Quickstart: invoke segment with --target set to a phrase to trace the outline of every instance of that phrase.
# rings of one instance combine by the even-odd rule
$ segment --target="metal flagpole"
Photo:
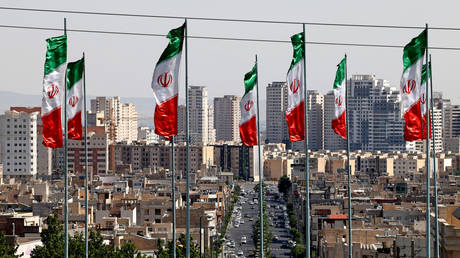
[[[66,69],[65,69],[64,92],[64,159],[65,173],[64,177],[65,183],[65,197],[64,195],[65,201],[64,215],[65,227],[65,251],[64,249],[65,254],[65,258],[68,258],[68,240],[69,242],[68,235],[68,149],[67,132],[68,128],[67,121],[67,99],[66,76]],[[66,18],[64,18],[64,33],[66,36]]]
[[[349,241],[349,245],[348,249],[350,258],[353,256],[352,251],[352,220],[351,199],[351,174],[350,157],[350,153],[349,126],[348,105],[348,98],[347,67],[347,56],[345,53],[345,102],[346,122],[347,144],[347,156],[348,178],[348,221],[349,225],[348,227]]]
[[[88,158],[87,137],[87,120],[86,99],[86,89],[85,68],[83,71],[83,89],[84,97],[83,101],[84,109],[84,123],[85,131],[84,136],[85,158],[85,257],[88,258],[88,237],[89,239],[88,230]],[[83,52],[83,64],[84,66],[85,59],[85,55]]]
[[[305,169],[306,191],[306,217],[305,215],[306,223],[306,230],[305,234],[306,240],[306,258],[310,258],[310,206],[309,185],[310,181],[309,180],[309,165],[308,142],[308,101],[307,97],[306,74],[306,41],[305,24],[303,24],[303,32],[304,40],[303,44],[304,48],[303,72],[304,78],[303,77],[304,95],[304,101],[305,123]]]
[[[431,254],[431,240],[430,242],[431,234],[430,208],[430,171],[431,173],[430,166],[430,140],[428,136],[429,134],[429,119],[427,119],[426,128],[427,135],[426,140],[426,198],[426,254],[426,258],[430,258]],[[428,99],[429,95],[429,86],[428,82],[429,78],[429,73],[427,70],[426,75],[426,110],[429,115],[429,103]],[[427,42],[425,57],[426,61],[426,64],[428,64],[428,24],[426,24]]]
[[[258,79],[259,81],[258,74],[258,64],[257,55],[255,56],[256,66],[256,80],[257,96],[257,132],[258,154],[259,176],[259,201],[260,219],[259,217],[260,225],[260,257],[263,258],[264,256],[264,229],[263,225],[264,219],[263,221],[264,216],[263,209],[263,178],[261,160],[261,147],[260,140],[261,142],[260,135],[260,127],[259,119],[260,115],[259,108],[259,92]]]
[[[185,19],[186,26],[185,27],[185,86],[186,108],[186,258],[190,258],[190,194],[189,190],[190,186],[190,146],[189,140],[190,142],[189,135],[189,110],[188,87],[188,36],[187,19]]]
[[[172,173],[171,177],[172,177],[171,181],[172,195],[172,223],[173,221],[172,230],[173,234],[172,238],[173,246],[173,257],[175,258],[176,256],[176,216],[175,195],[175,154],[174,143],[175,137],[173,136],[172,135],[171,140],[172,163],[171,167]]]
[[[438,203],[437,180],[437,174],[436,165],[437,167],[436,158],[435,139],[434,116],[434,108],[433,93],[432,78],[431,57],[431,53],[429,56],[429,62],[427,66],[427,74],[429,73],[431,96],[431,122],[433,154],[433,181],[434,179],[433,186],[433,190],[435,198],[434,199],[435,221],[435,254],[434,254],[436,258],[439,258],[439,233],[438,222],[439,216]]]

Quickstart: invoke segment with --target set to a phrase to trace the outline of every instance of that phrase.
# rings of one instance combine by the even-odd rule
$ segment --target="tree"
[[[185,258],[186,256],[186,238],[184,234],[181,234],[176,245],[176,257],[179,258]],[[173,243],[172,241],[168,241],[166,248],[161,245],[161,242],[159,249],[156,253],[158,258],[167,258],[172,257],[173,253]],[[198,258],[200,257],[200,253],[199,246],[193,242],[191,237],[190,246],[190,257],[193,258]]]
[[[43,246],[38,246],[32,251],[31,256],[32,258],[39,257],[64,257],[64,227],[59,221],[57,215],[47,217],[47,222],[48,228],[43,230],[40,235]],[[99,231],[89,231],[88,252],[88,256],[96,258],[141,258],[147,256],[140,254],[133,243],[125,243],[119,249],[113,250],[113,246],[105,245],[103,237]],[[69,238],[69,258],[85,257],[85,245],[84,234],[80,233],[76,233],[75,235]]]
[[[5,235],[1,232],[0,233],[0,257],[5,258],[15,258],[23,256],[23,254],[17,255],[16,254],[18,247],[15,242],[14,244],[10,243],[9,242]]]
[[[43,246],[37,246],[31,253],[31,258],[52,257],[64,257],[64,232],[62,224],[58,221],[58,217],[56,214],[47,218],[47,225],[49,226],[40,233],[41,239]]]
[[[141,254],[136,248],[134,244],[130,242],[126,242],[128,243],[125,243],[116,251],[114,256],[112,257],[119,258],[143,258],[147,256]]]
[[[291,251],[291,255],[295,258],[299,258],[306,257],[306,252],[305,254],[306,249],[305,245],[301,244],[297,244],[296,246],[292,247]]]
[[[280,179],[278,183],[278,188],[279,192],[280,192],[286,195],[290,189],[292,185],[292,184],[289,178],[285,175],[283,175]]]

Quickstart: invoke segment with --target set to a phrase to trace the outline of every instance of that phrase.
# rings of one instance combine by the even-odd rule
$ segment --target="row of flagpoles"
[[[43,139],[43,145],[50,148],[60,148],[64,147],[64,179],[65,183],[64,194],[64,212],[65,238],[64,249],[65,257],[68,257],[69,238],[68,229],[68,139],[75,140],[84,141],[85,165],[85,253],[88,258],[88,162],[87,157],[88,153],[87,144],[86,93],[84,58],[84,52],[82,58],[74,62],[67,63],[67,44],[66,21],[64,19],[64,35],[47,39],[47,48],[44,71],[41,115],[43,127],[42,133]],[[82,113],[84,113],[84,135],[82,125]],[[64,133],[62,130],[62,114],[64,117]],[[63,115],[61,112],[63,106],[64,110]]]
[[[68,258],[68,188],[67,139],[80,140],[84,138],[85,154],[85,252],[88,257],[88,174],[87,147],[86,96],[84,57],[76,62],[67,63],[67,39],[66,26],[64,20],[64,35],[47,39],[47,48],[43,86],[42,106],[43,144],[51,148],[64,148],[65,184],[65,208],[64,212],[65,230],[65,257]],[[405,141],[416,141],[426,139],[426,189],[427,193],[426,220],[426,237],[427,257],[430,257],[430,231],[430,138],[433,137],[433,154],[434,166],[433,170],[435,205],[435,257],[439,257],[439,243],[437,195],[436,155],[434,145],[434,130],[429,113],[431,100],[431,113],[433,113],[431,70],[431,60],[428,60],[428,25],[424,31],[405,46],[403,54],[404,69],[401,79],[401,110],[405,121],[404,136]],[[156,102],[154,117],[156,134],[170,139],[172,157],[171,168],[172,174],[171,178],[173,229],[173,243],[176,243],[175,182],[175,165],[174,138],[177,134],[178,78],[183,46],[185,45],[186,149],[186,257],[190,257],[190,200],[189,196],[190,182],[190,158],[189,139],[187,24],[187,19],[181,27],[171,30],[168,34],[169,43],[156,64],[151,84]],[[308,104],[306,78],[305,36],[305,23],[302,32],[292,36],[293,56],[286,78],[288,89],[288,106],[286,113],[290,142],[303,141],[305,145],[306,215],[306,257],[310,257],[310,222],[308,128]],[[260,256],[264,257],[263,234],[263,178],[260,145],[258,70],[256,54],[254,67],[244,77],[245,92],[240,103],[241,109],[240,134],[243,145],[258,146],[259,161]],[[333,86],[335,101],[335,117],[330,123],[335,132],[347,141],[348,201],[348,255],[352,258],[352,227],[351,178],[349,132],[347,68],[347,55],[339,62]],[[64,132],[62,132],[61,114],[62,104],[64,108]],[[84,115],[84,137],[82,131],[82,111]],[[173,244],[173,257],[176,257],[176,245]]]

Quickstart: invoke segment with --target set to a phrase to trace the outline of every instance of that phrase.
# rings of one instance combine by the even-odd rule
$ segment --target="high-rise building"
[[[444,148],[443,143],[443,110],[435,106],[433,109],[434,115],[431,116],[432,118],[434,129],[435,143],[435,147],[436,153],[440,153],[443,152]],[[415,144],[415,149],[418,151],[422,152],[426,152],[426,140],[421,140],[423,141],[416,141]],[[431,142],[430,140],[430,144],[434,144]]]
[[[116,137],[117,141],[126,141],[128,142],[137,141],[138,115],[134,104],[126,103],[121,104],[121,118],[117,119],[116,128],[118,127],[118,133],[116,129]]]
[[[266,143],[281,143],[290,144],[289,139],[287,123],[285,117],[285,111],[287,108],[288,97],[287,86],[287,82],[273,82],[269,83],[266,89]]]
[[[108,97],[99,97],[91,100],[91,109],[92,113],[103,112],[104,118],[102,119],[105,123],[106,130],[109,134],[109,139],[112,141],[119,142],[124,141],[129,142],[136,141],[137,139],[138,115],[135,108],[135,104],[123,103],[120,102],[120,97],[106,98]]]
[[[449,138],[455,138],[460,137],[460,105],[455,105],[447,104],[444,110],[445,114],[444,115],[444,137]]]
[[[317,91],[313,90],[307,90],[308,106],[308,134],[309,150],[316,151],[324,149],[324,95],[323,95]]]
[[[149,127],[139,127],[138,130],[138,141],[145,142],[146,144],[159,143],[159,135],[155,134],[155,133],[153,129]]]
[[[176,139],[177,142],[185,142],[186,140],[185,134],[186,130],[186,106],[184,105],[178,105],[178,131]]]
[[[332,128],[331,122],[335,117],[335,97],[333,91],[329,91],[324,97],[324,149],[332,151],[347,150],[346,140],[336,134]]]
[[[203,86],[190,86],[188,94],[189,102],[188,100],[189,108],[189,126],[190,138],[192,143],[197,143],[199,142],[204,143],[208,143],[208,94],[207,87]]]
[[[312,151],[316,151],[324,149],[324,96],[315,90],[307,90],[308,106],[308,124],[308,139],[309,143],[308,148]],[[304,141],[300,141],[291,143],[292,150],[304,152],[305,146]]]
[[[239,124],[241,115],[240,112],[240,104],[241,98],[237,96],[231,95],[226,95],[223,97],[214,98],[214,115],[216,119],[214,120],[214,124],[216,131],[216,141],[227,141],[240,142],[239,129]]]
[[[348,108],[350,132],[350,147],[352,151],[359,150],[374,152],[375,151],[389,152],[392,151],[404,151],[406,148],[406,143],[403,138],[403,129],[404,123],[400,111],[400,103],[401,99],[400,92],[395,88],[390,86],[388,81],[380,79],[376,79],[374,75],[353,75],[348,84],[349,90]]]
[[[214,143],[216,140],[216,131],[214,125],[214,108],[212,105],[208,105],[208,123],[207,127],[208,133],[208,143]]]
[[[0,129],[1,163],[3,163],[3,174],[11,176],[32,176],[37,174],[37,120],[39,116],[39,112],[18,112],[13,110],[11,111],[6,111],[4,115],[0,115]]]
[[[102,111],[96,112],[88,111],[87,114],[87,121],[88,119],[87,125],[88,127],[99,126],[104,126],[105,124],[103,120],[104,118],[104,112]]]
[[[207,144],[215,141],[215,133],[213,119],[213,112],[212,107],[208,103],[208,94],[207,87],[203,86],[190,86],[188,95],[189,99],[189,131],[191,144],[202,143]],[[179,105],[178,110],[178,134],[177,141],[185,141],[186,119],[186,105]]]

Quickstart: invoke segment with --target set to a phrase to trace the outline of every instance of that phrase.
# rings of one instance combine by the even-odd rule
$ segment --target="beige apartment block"
[[[286,176],[289,178],[291,178],[292,169],[291,165],[293,164],[294,160],[291,158],[281,157],[277,157],[279,158],[270,159],[266,158],[264,161],[264,166],[263,170],[264,172],[264,178],[270,180],[276,181],[280,179],[282,176]]]

